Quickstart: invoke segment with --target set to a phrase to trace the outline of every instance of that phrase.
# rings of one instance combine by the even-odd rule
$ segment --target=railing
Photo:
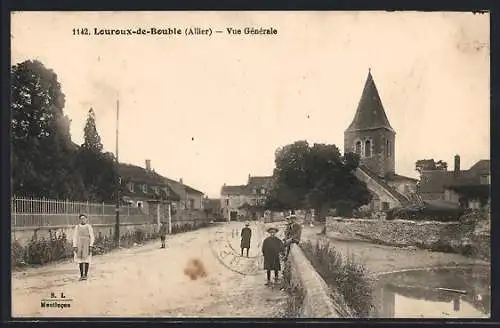
[[[12,198],[11,203],[11,217],[12,227],[36,227],[49,226],[74,225],[78,223],[78,215],[82,213],[87,215],[91,224],[111,224],[115,222],[116,210],[116,205],[101,203],[78,202],[67,200],[57,200],[26,198]],[[140,208],[125,206],[120,207],[120,223],[144,222],[148,222],[152,219],[144,213]]]

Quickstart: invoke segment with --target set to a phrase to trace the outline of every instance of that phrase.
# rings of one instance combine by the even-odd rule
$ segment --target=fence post
[[[12,198],[11,203],[11,213],[13,213],[14,223],[11,230],[12,230],[13,234],[13,240],[16,240],[16,232],[17,222],[16,211],[17,213],[16,204],[16,198]]]

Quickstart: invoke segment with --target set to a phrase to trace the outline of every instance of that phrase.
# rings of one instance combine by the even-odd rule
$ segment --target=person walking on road
[[[80,223],[75,226],[73,238],[73,244],[74,258],[75,262],[79,264],[80,276],[80,280],[87,280],[88,270],[89,272],[89,265],[91,261],[93,244],[94,244],[94,235],[92,226],[87,222],[87,217],[84,213],[79,215]]]
[[[281,240],[275,236],[278,231],[277,228],[272,227],[266,230],[270,235],[263,241],[262,250],[263,255],[264,259],[264,270],[266,270],[267,278],[266,286],[271,284],[271,271],[274,271],[274,279],[277,283],[279,271],[281,270],[280,254],[283,250],[283,244]]]
[[[167,225],[163,222],[162,222],[160,227],[159,232],[161,243],[161,248],[166,248],[166,241],[167,229]]]
[[[243,256],[244,250],[245,248],[246,250],[246,256],[249,257],[249,251],[252,234],[252,230],[249,227],[249,223],[247,222],[241,232],[241,242],[240,246],[241,250],[241,256]]]
[[[291,215],[288,219],[289,221],[285,231],[285,242],[284,244],[286,248],[285,260],[287,259],[290,251],[290,248],[292,243],[299,244],[300,242],[302,230],[302,226],[297,222],[296,221],[296,217],[295,215]]]

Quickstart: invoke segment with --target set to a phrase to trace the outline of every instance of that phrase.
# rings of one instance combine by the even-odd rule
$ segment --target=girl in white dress
[[[92,226],[87,222],[87,217],[84,213],[79,215],[80,223],[75,226],[74,232],[73,241],[74,258],[75,262],[79,264],[80,276],[80,280],[86,280],[92,255],[92,249],[94,242],[94,235]]]

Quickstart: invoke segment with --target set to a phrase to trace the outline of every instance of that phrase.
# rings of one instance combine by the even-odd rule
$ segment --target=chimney
[[[146,159],[145,162],[145,166],[147,171],[151,171],[151,161],[150,159]]]
[[[460,157],[459,155],[455,155],[454,160],[454,171],[455,173],[459,173],[460,171]]]
[[[180,184],[183,184],[183,179],[181,177],[179,180]]]

